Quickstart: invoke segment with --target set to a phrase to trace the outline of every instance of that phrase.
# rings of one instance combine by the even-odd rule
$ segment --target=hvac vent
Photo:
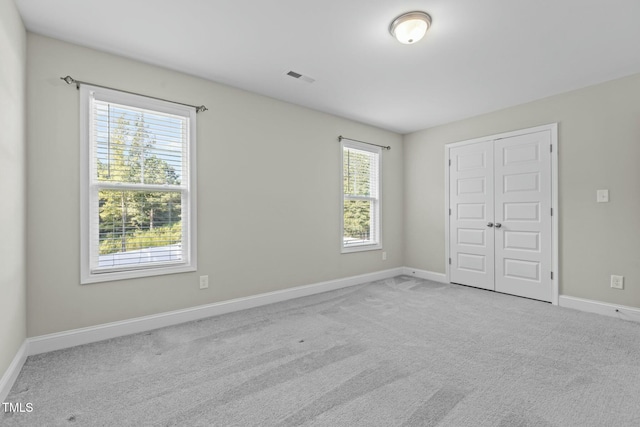
[[[286,73],[287,75],[292,77],[296,79],[304,81],[308,83],[312,83],[316,80],[308,76],[303,75],[294,71],[290,71]]]

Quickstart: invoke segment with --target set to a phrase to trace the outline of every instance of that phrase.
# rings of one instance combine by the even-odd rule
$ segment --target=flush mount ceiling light
[[[391,24],[389,28],[390,33],[401,43],[406,44],[412,44],[422,39],[431,25],[431,18],[429,14],[419,11],[412,11],[398,16]]]

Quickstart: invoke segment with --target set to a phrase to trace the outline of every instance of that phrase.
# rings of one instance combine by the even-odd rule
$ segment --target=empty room
[[[0,318],[0,426],[640,426],[640,56],[638,52],[640,4],[637,0],[584,1],[466,0],[350,1],[165,0],[0,0]]]

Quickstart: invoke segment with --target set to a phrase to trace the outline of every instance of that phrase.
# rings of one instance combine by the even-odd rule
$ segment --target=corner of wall
[[[0,141],[0,183],[2,183],[3,207],[0,211],[0,221],[3,225],[3,237],[0,241],[0,257],[3,262],[3,267],[0,271],[0,287],[2,294],[0,301],[0,402],[4,399],[3,394],[8,392],[24,361],[22,356],[26,335],[26,162],[26,93],[25,89],[26,73],[26,31],[14,2],[10,0],[2,0],[0,4],[0,27],[4,29],[0,33],[0,73],[3,77],[3,83],[0,87],[0,127],[2,134]]]

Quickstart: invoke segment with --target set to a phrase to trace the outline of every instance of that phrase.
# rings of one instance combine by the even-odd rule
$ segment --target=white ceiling
[[[15,0],[29,31],[129,57],[402,133],[407,133],[620,77],[640,72],[640,0],[631,0],[269,0]],[[419,9],[432,15],[433,24],[425,39],[415,45],[402,45],[388,34],[388,25],[398,14]],[[290,69],[317,79],[312,85],[285,75]]]

